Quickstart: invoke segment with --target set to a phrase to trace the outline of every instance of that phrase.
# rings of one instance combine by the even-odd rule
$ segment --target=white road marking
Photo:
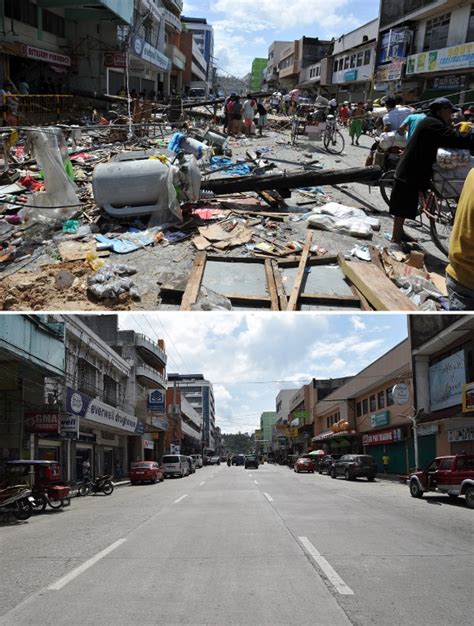
[[[174,504],[176,504],[183,500],[183,499],[187,497],[187,494],[185,494],[183,495],[176,500],[175,499]]]
[[[205,481],[204,481],[200,483],[200,487],[201,486],[205,484]]]
[[[354,593],[352,589],[350,589],[340,577],[334,569],[306,537],[298,537],[299,540],[306,550],[307,552],[313,559],[324,573],[328,579],[338,592],[343,595],[353,595]]]
[[[359,502],[361,501],[359,499],[349,495],[343,494],[337,494],[341,497],[343,497]]]
[[[266,497],[269,502],[273,502],[273,499],[268,493],[264,492],[264,496]]]
[[[97,562],[103,558],[126,541],[126,539],[124,538],[118,540],[97,554],[93,557],[89,559],[66,575],[47,587],[48,590],[58,590],[65,586],[72,580],[91,567]]]
[[[258,481],[254,480],[254,482],[257,486],[258,482]]]

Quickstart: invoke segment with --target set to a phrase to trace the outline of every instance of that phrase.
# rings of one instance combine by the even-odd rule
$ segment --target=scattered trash
[[[367,246],[363,246],[357,245],[351,250],[351,256],[357,257],[361,260],[366,261],[371,261],[371,257],[369,249]]]
[[[111,299],[123,299],[123,296],[135,299],[140,299],[140,295],[137,287],[135,283],[130,277],[137,273],[137,270],[133,267],[125,265],[110,265],[102,268],[93,276],[88,279],[88,293],[100,300]]]
[[[63,225],[63,232],[73,234],[77,233],[80,224],[79,221],[75,220],[67,220]]]
[[[204,311],[227,310],[232,310],[232,303],[228,298],[209,289],[204,286],[201,286],[200,292],[196,303],[190,306],[192,311]]]

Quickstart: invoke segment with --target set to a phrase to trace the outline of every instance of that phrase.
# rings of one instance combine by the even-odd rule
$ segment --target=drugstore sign
[[[407,60],[407,65],[406,74],[409,75],[432,72],[469,68],[474,67],[474,42],[464,44],[417,54],[409,56]]]

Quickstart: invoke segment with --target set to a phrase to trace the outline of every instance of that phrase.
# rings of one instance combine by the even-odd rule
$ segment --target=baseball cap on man
[[[429,108],[431,110],[437,110],[447,108],[453,109],[451,110],[456,111],[460,110],[458,109],[457,109],[449,99],[445,97],[441,97],[434,100],[430,103]]]

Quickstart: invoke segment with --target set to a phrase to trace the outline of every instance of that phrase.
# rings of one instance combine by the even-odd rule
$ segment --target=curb
[[[121,481],[113,482],[114,489],[116,487],[123,487],[121,486],[131,485],[130,480],[123,480]]]

